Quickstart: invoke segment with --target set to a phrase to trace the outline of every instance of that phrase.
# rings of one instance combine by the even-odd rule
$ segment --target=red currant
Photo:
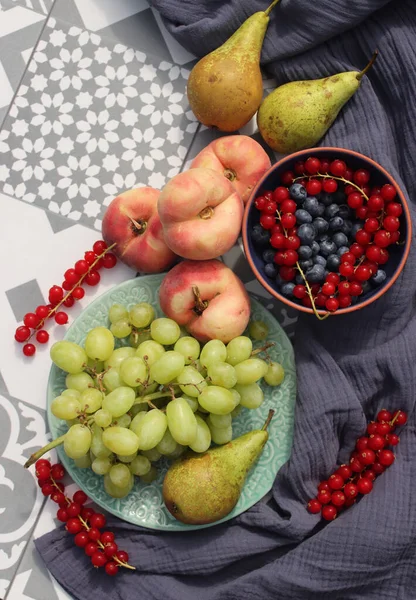
[[[266,198],[266,203],[273,200],[273,193],[272,191],[268,191],[264,194],[265,200]]]
[[[373,261],[378,262],[379,259],[381,254],[381,250],[378,246],[372,245],[366,248],[366,256],[369,260]]]
[[[364,466],[358,458],[352,458],[350,461],[350,466],[353,472],[361,472],[364,468]]]
[[[357,482],[357,486],[359,493],[363,494],[367,494],[371,492],[373,488],[373,484],[371,480],[368,478],[359,478]]]
[[[363,220],[368,216],[368,210],[367,206],[363,205],[356,209],[356,215],[358,219]]]
[[[330,476],[328,480],[328,484],[331,490],[337,490],[342,488],[344,484],[344,481],[342,476],[336,473],[335,473]]]
[[[75,517],[81,514],[81,507],[78,503],[74,502],[71,502],[71,504],[69,504],[67,508],[67,512],[70,517]]]
[[[264,214],[274,215],[275,214],[277,209],[277,205],[275,202],[271,201],[272,202],[267,202],[262,212]]]
[[[287,171],[282,174],[281,179],[282,183],[286,186],[290,185],[293,183],[294,177],[294,173],[291,171]]]
[[[62,288],[66,291],[70,291],[72,289],[73,285],[67,281],[65,279],[62,284]]]
[[[294,214],[292,214],[286,213],[288,214],[283,214],[281,218],[281,223],[283,227],[287,229],[295,226],[296,222],[296,218]]]
[[[102,261],[102,266],[107,269],[111,269],[112,268],[116,265],[117,261],[116,257],[113,253],[109,252],[103,256]]]
[[[403,210],[401,205],[397,202],[392,202],[388,203],[385,210],[387,215],[392,216],[398,217],[402,214]]]
[[[357,258],[361,257],[364,253],[364,247],[358,243],[353,243],[350,248],[350,252]]]
[[[359,452],[365,451],[367,449],[369,438],[363,436],[359,438],[358,439],[356,443],[356,447]]]
[[[331,505],[327,505],[322,507],[322,516],[325,520],[330,521],[335,519],[337,515],[337,510],[335,506]]]
[[[116,554],[116,556],[120,561],[124,563],[128,563],[129,557],[128,553],[124,551],[118,551]]]
[[[282,266],[280,269],[279,273],[282,279],[286,281],[291,281],[295,278],[296,274],[296,270],[292,267],[288,266]]]
[[[328,298],[326,301],[325,305],[327,310],[331,312],[335,312],[339,307],[339,300],[338,302],[337,298]]]
[[[56,491],[52,493],[51,497],[52,501],[53,501],[59,505],[65,505],[65,511],[67,507],[65,495],[62,492]],[[73,515],[67,513],[69,518],[73,516]]]
[[[381,193],[382,198],[387,201],[393,201],[396,196],[396,191],[393,185],[389,184],[385,184],[381,189],[380,193]]]
[[[376,462],[372,467],[372,469],[377,475],[382,474],[385,470],[385,466],[378,462]]]
[[[331,500],[331,491],[330,489],[328,490],[319,490],[317,496],[317,500],[322,504],[328,504]]]
[[[89,520],[93,514],[95,514],[94,510],[92,508],[88,508],[84,507],[81,511],[81,516],[85,521],[89,521]]]
[[[376,232],[379,228],[379,223],[377,219],[378,218],[367,218],[364,224],[364,230],[368,233],[372,233]]]
[[[106,574],[110,576],[115,576],[118,572],[119,568],[117,564],[113,561],[110,561],[106,563],[104,569],[105,567]]]
[[[275,223],[275,217],[271,215],[266,214],[262,214],[260,218],[260,224],[263,228],[267,230],[272,228]]]
[[[32,356],[34,355],[36,351],[36,348],[33,344],[29,343],[28,343],[23,346],[23,354],[28,357]]]
[[[309,157],[305,162],[304,166],[305,170],[308,174],[313,175],[319,172],[321,164],[319,159],[315,157]]]
[[[380,251],[380,256],[378,262],[381,265],[386,264],[389,258],[389,254],[387,250],[385,248],[381,248]]]
[[[86,531],[81,531],[75,535],[74,540],[75,546],[83,548],[89,543],[89,539],[88,534]]]
[[[94,541],[98,541],[100,538],[100,532],[98,528],[96,527],[91,526],[88,532],[88,534],[91,540]]]
[[[347,278],[352,276],[354,273],[354,268],[352,264],[350,263],[341,263],[339,267],[339,273],[343,276]],[[341,282],[339,286],[339,290],[340,289],[341,283],[345,283],[346,282]]]
[[[391,421],[392,417],[393,416],[391,412],[385,409],[381,409],[378,413],[376,418],[377,420],[377,422],[387,422]]]
[[[349,307],[352,303],[352,297],[349,295],[344,295],[339,297],[339,304],[340,308],[345,308]]]
[[[77,283],[79,279],[79,275],[76,273],[75,269],[71,268],[66,271],[64,275],[65,280],[72,285],[76,284]]]
[[[326,277],[326,281],[335,285],[338,285],[340,281],[340,278],[338,274],[334,273],[329,273]]]
[[[367,448],[360,453],[359,458],[360,462],[365,465],[367,466],[372,464],[375,462],[376,456],[373,450]]]
[[[92,270],[87,274],[85,278],[85,282],[87,285],[94,286],[98,284],[100,280],[100,275],[97,270]]]
[[[43,344],[48,342],[49,338],[49,335],[47,331],[43,330],[39,330],[36,334],[36,339],[39,343]]]
[[[382,423],[377,423],[377,433],[382,436],[384,436],[389,433],[391,432],[392,428],[390,424],[386,422],[380,422]]]
[[[284,213],[288,213],[292,214],[296,211],[297,207],[296,203],[292,200],[291,199],[287,199],[282,202],[281,207],[281,211]]]
[[[355,238],[358,244],[365,246],[369,244],[371,240],[371,236],[368,232],[363,229],[359,229],[356,234]]]
[[[383,226],[385,230],[391,232],[395,232],[399,230],[400,226],[400,222],[398,218],[394,216],[389,215],[384,218],[383,222]]]
[[[354,173],[353,178],[353,180],[357,185],[362,186],[366,185],[369,182],[370,178],[370,174],[368,170],[364,169],[359,169]]]
[[[299,237],[295,235],[290,235],[292,236],[288,236],[285,240],[285,248],[292,250],[297,250],[301,244],[300,239]]]
[[[118,550],[118,547],[116,543],[112,542],[108,544],[107,544],[104,550],[106,556],[111,558]]]
[[[362,206],[364,201],[364,197],[359,193],[354,191],[348,195],[347,202],[348,206],[353,209],[357,209],[361,207]]]
[[[391,244],[397,243],[400,239],[400,232],[398,231],[389,232],[391,233]]]
[[[98,549],[98,545],[94,542],[91,541],[87,543],[84,549],[86,555],[91,557],[96,551]]]
[[[93,248],[94,253],[95,253],[98,255],[102,254],[108,247],[105,241],[101,240],[99,240],[94,243]]]
[[[100,529],[104,527],[106,523],[106,519],[104,515],[100,513],[96,513],[90,517],[90,524],[92,528],[95,528]]]
[[[341,263],[349,263],[354,264],[356,259],[356,257],[350,252],[345,252],[341,257]]]
[[[84,260],[79,260],[75,263],[74,268],[76,273],[81,276],[87,273],[89,268],[89,267],[88,263]]]
[[[276,233],[284,233],[284,230],[280,223],[275,223],[270,231],[271,235],[275,234]]]
[[[36,328],[38,324],[39,326],[40,320],[40,318],[34,313],[27,313],[24,317],[23,321],[25,326],[31,328]]]
[[[330,171],[334,176],[339,177],[343,177],[346,173],[347,167],[344,161],[337,159],[333,161],[332,161],[330,165]]]
[[[307,510],[312,514],[316,514],[320,512],[322,507],[321,503],[315,498],[310,500],[309,501],[307,505]]]
[[[392,417],[394,421],[395,426],[402,426],[406,424],[408,418],[406,413],[401,410],[399,410],[394,413]]]
[[[106,564],[108,559],[102,551],[103,550],[98,550],[94,552],[94,553],[91,557],[91,561],[94,567],[98,567],[96,568],[102,567]]]
[[[284,252],[284,262],[283,264],[287,266],[292,266],[296,264],[298,260],[298,255],[296,251],[294,250],[289,249]]]
[[[113,532],[107,531],[106,531],[101,534],[101,538],[100,539],[103,545],[109,544],[113,542],[115,537]]]
[[[55,320],[57,324],[62,325],[66,324],[68,321],[68,314],[62,311],[61,312],[57,312],[55,315]]]
[[[87,265],[92,265],[97,258],[98,258],[95,252],[91,251],[87,251],[84,255],[84,260],[89,264]]]
[[[273,194],[273,198],[275,202],[279,204],[286,200],[287,199],[289,199],[289,192],[287,188],[282,186],[278,186],[274,191]]]
[[[400,439],[399,436],[393,433],[388,433],[385,437],[385,439],[388,445],[395,446],[399,443]]]
[[[344,504],[346,499],[344,494],[342,491],[338,490],[338,491],[333,492],[331,496],[331,500],[333,505],[338,507],[343,505]]]
[[[322,287],[322,293],[327,296],[332,296],[335,292],[335,284],[329,282],[325,282]]]
[[[328,174],[329,172],[330,167],[330,163],[329,159],[325,158],[322,158],[321,161],[320,172],[324,174]]]
[[[41,305],[37,307],[35,311],[36,315],[41,319],[45,319],[48,315],[49,311],[48,307],[44,305]]]
[[[392,465],[395,459],[395,456],[391,450],[385,449],[383,449],[378,452],[378,461],[384,466],[388,466]]]
[[[369,436],[368,441],[368,448],[369,448],[374,451],[377,451],[383,448],[385,444],[385,438],[381,435],[377,433]]]
[[[384,248],[390,245],[391,241],[391,233],[385,230],[381,229],[382,230],[377,231],[374,236],[374,243],[381,248]]]
[[[305,297],[307,293],[306,287],[303,285],[296,285],[292,292],[295,297],[296,298],[301,299]]]
[[[384,201],[382,197],[378,195],[372,195],[368,200],[367,207],[368,205],[369,210],[376,211],[378,211],[377,212],[382,210],[384,206]]]
[[[51,473],[51,469],[50,464],[42,464],[38,465],[36,462],[36,466],[35,473],[38,479],[47,479],[49,478]]]
[[[27,339],[30,335],[30,331],[29,327],[24,326],[20,326],[16,329],[14,339],[20,343],[22,343],[27,340]]]
[[[347,508],[351,506],[356,503],[356,499],[354,498],[347,498],[345,504],[344,503],[344,508]]]
[[[73,297],[72,296],[68,296],[65,301],[64,299],[63,305],[66,307],[70,307],[74,305],[75,301]]]
[[[362,473],[361,477],[368,479],[373,482],[376,478],[376,474],[374,470],[372,469],[367,469]]]
[[[294,172],[298,175],[303,175],[305,170],[303,161],[297,161],[294,165]]]
[[[274,257],[274,261],[277,265],[281,266],[284,265],[285,258],[286,256],[284,252],[280,251],[278,253],[277,251]]]
[[[320,193],[322,189],[322,185],[321,182],[315,179],[310,179],[306,184],[306,188],[308,195],[313,196],[315,196]]]
[[[347,483],[344,488],[344,495],[345,495],[347,499],[356,497],[358,490],[356,484],[352,483]]]
[[[266,205],[266,199],[262,196],[261,196],[257,198],[256,199],[254,203],[257,209],[261,211],[263,210]]]
[[[65,508],[59,508],[57,512],[57,519],[62,522],[67,522],[68,518],[69,518]]]
[[[350,292],[351,296],[359,296],[362,292],[362,285],[358,282],[352,281],[354,282],[350,282]]]
[[[63,298],[64,294],[62,287],[56,285],[50,288],[48,297],[50,303],[55,304],[59,303]]]
[[[66,524],[66,528],[69,533],[74,534],[75,534],[81,531],[83,527],[81,521],[76,517],[72,518],[69,518]]]
[[[339,474],[344,480],[344,481],[348,479],[352,476],[352,471],[350,467],[348,465],[344,464],[337,469],[336,474]]]
[[[372,274],[372,273],[369,267],[363,264],[362,264],[355,269],[355,278],[359,281],[366,281],[371,278]]]
[[[73,502],[77,503],[79,505],[83,505],[88,499],[87,495],[82,491],[80,490],[76,492],[73,497]]]
[[[309,296],[305,296],[302,300],[302,303],[305,307],[312,308],[312,302]]]
[[[83,288],[81,287],[77,287],[73,290],[72,295],[73,297],[78,300],[83,298],[85,294],[85,292]]]
[[[337,182],[335,180],[331,179],[325,179],[322,185],[323,189],[326,193],[333,193],[337,190],[338,186]]]
[[[317,491],[331,491],[331,489],[327,481],[324,481],[320,482],[317,489],[319,490]]]
[[[280,249],[285,247],[286,243],[286,237],[281,233],[274,233],[271,237],[270,239],[270,243],[273,248]]]

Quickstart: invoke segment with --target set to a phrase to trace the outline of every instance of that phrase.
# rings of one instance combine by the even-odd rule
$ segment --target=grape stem
[[[267,342],[265,345],[252,351],[251,356],[254,356],[262,352],[266,352],[269,348],[271,348],[275,346],[275,342]]]
[[[66,434],[64,434],[57,438],[46,445],[36,452],[31,455],[24,465],[24,468],[28,468],[38,460],[42,456],[50,450],[62,444],[63,444]]]
[[[159,398],[167,397],[171,396],[171,392],[156,392],[154,393],[139,397],[134,403],[134,405],[147,404],[153,409],[157,409],[158,407],[154,405],[152,401]]]

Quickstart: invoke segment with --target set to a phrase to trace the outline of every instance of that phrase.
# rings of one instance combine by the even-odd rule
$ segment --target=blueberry
[[[348,245],[348,240],[347,236],[344,233],[340,232],[336,232],[332,237],[332,239],[337,246],[338,248],[344,246]]]
[[[339,206],[339,211],[337,214],[344,219],[349,218],[351,215],[351,211],[348,205],[343,204]]]
[[[308,281],[308,282],[313,283],[319,283],[323,281],[325,277],[325,270],[323,266],[318,264],[315,264],[312,268],[308,269],[306,273],[305,274]]]
[[[339,211],[339,206],[336,204],[332,204],[326,208],[325,211],[325,216],[330,219],[337,215]]]
[[[362,224],[361,222],[357,222],[352,225],[351,233],[351,237],[355,239],[355,236],[358,230],[362,228]]]
[[[378,269],[376,273],[373,277],[371,277],[370,281],[373,285],[377,286],[381,285],[385,281],[387,277],[386,272],[382,269]]]
[[[328,233],[325,233],[321,234],[318,238],[318,240],[319,242],[328,240],[330,239],[330,235]]]
[[[275,255],[275,251],[272,249],[266,249],[262,254],[262,258],[265,263],[273,263]]]
[[[299,263],[300,266],[304,271],[309,268],[313,266],[314,263],[312,259],[307,259],[309,260],[301,260]]]
[[[270,239],[270,235],[269,231],[264,229],[259,223],[253,227],[251,234],[251,238],[254,244],[259,247],[263,247],[268,245]]]
[[[278,288],[280,288],[286,283],[288,283],[283,279],[281,278],[280,274],[277,274],[275,281]]]
[[[299,258],[303,260],[306,260],[312,257],[312,250],[310,246],[300,246],[297,251],[298,253]]]
[[[320,234],[324,233],[328,230],[329,226],[328,222],[323,218],[322,217],[318,217],[314,219],[313,224],[317,233]]]
[[[290,186],[289,191],[291,198],[297,202],[301,202],[306,199],[307,195],[307,194],[306,190],[304,186],[298,183],[295,183]]]
[[[324,267],[326,267],[327,263],[327,259],[324,257],[320,255],[316,255],[315,257],[314,255],[313,262],[315,264],[319,264],[323,266]]]
[[[331,254],[330,256],[329,254],[327,261],[327,265],[326,265],[329,271],[334,272],[338,272],[339,267],[341,262],[340,257],[335,254]]]
[[[352,225],[352,221],[348,219],[344,219],[344,223],[341,229],[339,230],[343,233],[348,236],[351,233],[353,224]]]
[[[289,297],[293,295],[293,290],[295,286],[295,284],[291,282],[287,282],[281,286],[281,293],[285,296]]]
[[[333,194],[327,193],[321,193],[319,198],[321,203],[326,207],[330,206],[333,202]]]
[[[270,278],[274,279],[277,275],[277,269],[275,265],[275,264],[270,262],[265,265],[264,270],[265,274]]]
[[[325,241],[319,243],[320,249],[320,253],[325,256],[328,256],[335,253],[337,249],[335,243],[329,240],[325,240]]]
[[[316,234],[315,228],[310,224],[301,224],[297,231],[297,234],[302,244],[309,245],[311,245],[314,240],[315,240]]]
[[[370,290],[371,292],[371,286],[369,281],[366,281],[362,283],[362,294],[359,296],[361,297],[368,293]]]
[[[296,218],[299,225],[308,223],[312,223],[312,216],[306,210],[302,209],[298,209],[295,213]]]
[[[312,217],[322,216],[323,213],[325,209],[323,205],[321,205],[316,197],[307,197],[303,204],[303,209],[307,211]]]
[[[347,246],[340,246],[337,251],[337,255],[340,257],[347,252],[349,252],[349,247]]]
[[[329,222],[329,228],[333,231],[340,231],[341,228],[344,222],[344,221],[340,216],[336,216],[332,218],[331,218]]]
[[[304,284],[304,280],[302,276],[299,272],[295,277],[295,281],[297,285],[302,285]]]
[[[315,255],[319,253],[320,251],[320,247],[319,245],[315,240],[311,245],[313,255]]]

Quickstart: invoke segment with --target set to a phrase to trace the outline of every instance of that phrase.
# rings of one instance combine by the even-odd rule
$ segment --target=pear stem
[[[39,450],[35,453],[31,455],[24,465],[24,468],[28,468],[38,460],[42,456],[50,450],[62,444],[64,441],[66,434],[64,434],[57,438]]]
[[[264,12],[266,15],[267,16],[268,16],[274,7],[278,4],[280,0],[274,0],[270,5]]]
[[[360,81],[363,77],[373,65],[375,62],[377,58],[378,54],[378,50],[376,49],[373,54],[372,57],[366,67],[358,74],[356,78]]]
[[[266,420],[262,428],[262,431],[265,431],[270,423],[273,416],[275,412],[273,409],[270,409],[268,413],[267,419]]]

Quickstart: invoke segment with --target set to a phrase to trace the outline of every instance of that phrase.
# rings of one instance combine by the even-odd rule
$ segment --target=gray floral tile
[[[3,159],[0,168],[0,188],[4,193],[100,230],[102,216],[111,199],[124,189],[148,185],[159,189],[172,177],[179,172],[198,125],[188,105],[185,89],[189,73],[187,69],[60,21],[50,18],[39,42],[0,135],[0,153]]]

